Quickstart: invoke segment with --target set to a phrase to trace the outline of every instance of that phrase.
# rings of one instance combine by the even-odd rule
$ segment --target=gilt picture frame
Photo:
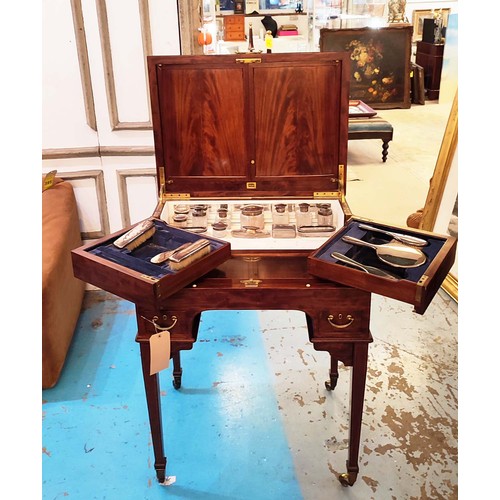
[[[423,19],[433,19],[435,11],[428,9],[417,9],[412,12],[412,19],[413,31],[412,42],[415,43],[422,40],[423,32]],[[443,20],[443,26],[447,28],[448,22],[448,17],[450,13],[451,9],[449,8],[445,8],[443,9],[439,9],[441,12]]]
[[[458,238],[458,185],[457,181],[458,169],[457,149],[458,141],[458,89],[453,101],[433,175],[431,180],[419,228],[429,231],[449,234]],[[458,303],[458,262],[456,261],[443,283],[442,288]]]
[[[334,51],[349,52],[351,56],[351,72],[350,99],[362,101],[374,109],[411,108],[410,85],[411,44],[413,25],[407,24],[377,28],[368,28],[335,29],[321,28],[319,43],[321,52]]]

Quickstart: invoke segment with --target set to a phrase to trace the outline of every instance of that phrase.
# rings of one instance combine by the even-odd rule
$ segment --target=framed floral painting
[[[350,99],[359,99],[375,109],[410,108],[411,104],[410,96],[411,48],[413,27],[407,24],[380,28],[320,29],[320,52],[333,51],[350,52],[351,71]]]

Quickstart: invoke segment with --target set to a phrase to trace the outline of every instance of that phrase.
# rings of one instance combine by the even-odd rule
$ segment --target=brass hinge
[[[163,193],[163,200],[183,200],[188,199],[190,198],[190,194],[188,193]]]
[[[345,165],[343,164],[339,164],[339,170],[338,168],[339,174],[339,189],[341,196],[341,201],[345,201],[346,184],[345,181]]]
[[[314,192],[313,195],[314,198],[329,198],[329,199],[333,198],[337,198],[339,197],[339,193],[334,191],[329,191],[327,192]]]
[[[158,171],[159,177],[158,182],[159,186],[164,186],[165,184],[165,169],[164,167],[160,167]]]
[[[416,299],[419,303],[423,298],[423,294],[425,290],[427,281],[428,281],[429,277],[429,276],[424,274],[419,280],[417,283],[416,295]]]
[[[246,58],[244,59],[236,59],[236,62],[239,63],[247,64],[256,63],[261,63],[261,59],[259,58]]]
[[[153,283],[155,283],[159,281],[159,279],[145,274],[142,274],[141,277],[150,281]]]

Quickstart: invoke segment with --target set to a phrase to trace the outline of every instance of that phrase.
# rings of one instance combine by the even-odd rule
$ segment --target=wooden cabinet
[[[427,99],[432,100],[437,100],[439,97],[441,75],[443,60],[444,44],[434,44],[421,41],[417,42],[416,63],[424,68],[424,84]]]
[[[224,16],[224,41],[245,41],[245,16],[241,15],[231,15],[229,16]]]

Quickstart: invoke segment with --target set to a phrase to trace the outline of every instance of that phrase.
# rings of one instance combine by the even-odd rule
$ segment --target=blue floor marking
[[[43,417],[42,432],[43,498],[114,499],[295,500],[302,499],[275,396],[272,379],[260,330],[258,313],[254,311],[211,311],[203,314],[198,339],[192,350],[181,353],[183,371],[182,388],[176,392],[171,383],[171,367],[161,373],[163,431],[167,464],[167,475],[176,475],[176,483],[168,487],[157,485],[138,346],[135,341],[136,327],[134,307],[128,301],[117,300],[97,303],[82,312],[62,376],[55,388],[43,391]]]

